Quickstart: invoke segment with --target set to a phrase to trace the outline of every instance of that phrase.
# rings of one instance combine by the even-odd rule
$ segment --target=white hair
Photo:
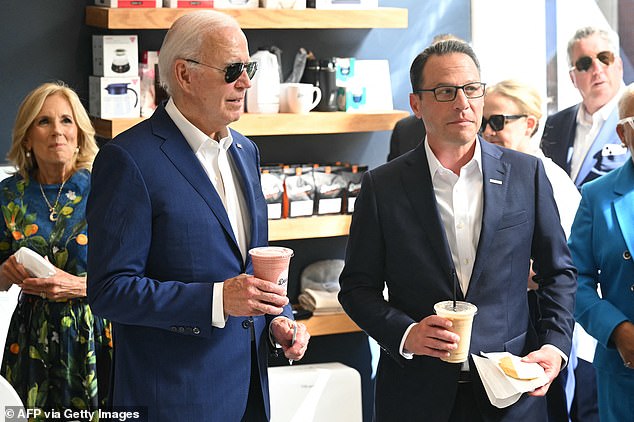
[[[572,60],[574,44],[578,41],[596,35],[603,39],[607,42],[611,52],[613,52],[616,57],[620,56],[619,43],[619,37],[616,32],[610,29],[606,29],[589,26],[578,29],[568,43],[567,48],[567,56],[569,65],[573,66]]]
[[[199,10],[182,16],[173,23],[166,35],[160,50],[158,65],[161,85],[171,97],[173,93],[174,83],[174,62],[178,59],[189,59],[198,60],[204,43],[214,33],[220,29],[230,27],[240,28],[236,20],[227,14],[211,10]]]

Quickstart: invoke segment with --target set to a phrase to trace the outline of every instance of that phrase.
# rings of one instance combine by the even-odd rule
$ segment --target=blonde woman
[[[90,186],[90,170],[97,151],[93,128],[86,112],[75,92],[61,83],[45,83],[28,94],[18,110],[12,137],[12,145],[7,157],[18,169],[14,175],[0,182],[0,203],[3,219],[0,235],[0,289],[5,290],[13,284],[21,286],[21,293],[10,324],[0,373],[13,385],[26,407],[61,411],[69,408],[94,410],[105,400],[111,357],[110,323],[93,315],[86,301],[86,277],[87,243],[85,209]],[[55,274],[48,278],[34,278],[16,259],[14,253],[22,247],[27,247],[50,261],[55,267]]]

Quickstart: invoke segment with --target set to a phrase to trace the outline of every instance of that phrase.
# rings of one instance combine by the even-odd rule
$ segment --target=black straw
[[[452,275],[453,289],[453,311],[456,312],[456,305],[457,291],[457,287],[458,281],[456,272],[455,268],[452,268],[451,277]]]

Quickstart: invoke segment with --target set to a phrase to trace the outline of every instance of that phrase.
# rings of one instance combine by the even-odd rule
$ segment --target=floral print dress
[[[60,301],[47,300],[33,295],[21,294],[10,323],[0,372],[15,388],[26,408],[61,411],[65,409],[92,410],[104,407],[108,391],[112,351],[112,344],[109,321],[93,315],[85,297]],[[87,263],[86,201],[90,188],[90,173],[86,170],[79,170],[72,175],[63,187],[55,210],[58,215],[57,221],[51,221],[49,209],[42,195],[39,183],[32,178],[24,179],[17,174],[0,182],[0,205],[4,221],[0,238],[0,263],[4,261],[21,247],[25,246],[48,258],[56,266],[73,275],[85,276]],[[60,188],[60,184],[40,186],[53,205]]]

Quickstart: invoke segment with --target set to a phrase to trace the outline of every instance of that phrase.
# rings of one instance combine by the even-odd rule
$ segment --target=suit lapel
[[[491,251],[489,249],[504,211],[508,187],[508,181],[510,174],[510,164],[501,161],[502,151],[484,141],[480,141],[482,156],[483,190],[483,210],[481,230],[476,256],[468,289],[467,296],[477,283]]]
[[[631,187],[634,180],[634,163],[629,159],[621,168],[615,171],[619,172],[615,185],[614,191],[616,196],[614,200],[614,207],[619,226],[628,249],[630,253],[634,253],[634,228],[631,223],[632,210],[634,209],[634,192]]]
[[[259,174],[252,174],[253,167],[246,162],[245,151],[243,145],[245,141],[238,133],[230,129],[233,139],[233,143],[229,149],[229,153],[233,161],[238,174],[239,181],[246,203],[247,209],[249,210],[251,225],[251,232],[249,248],[259,245],[259,240],[257,234],[261,231],[260,222],[262,219],[258,218],[256,200],[257,195],[261,193],[261,185],[249,182],[259,179]],[[264,229],[268,230],[268,226]],[[247,253],[247,260],[249,259]]]
[[[445,274],[447,274],[447,284],[451,281],[451,270],[453,266],[450,249],[447,242],[446,235],[436,204],[436,200],[425,150],[424,143],[421,143],[410,156],[402,172],[401,176],[408,199],[416,214],[419,222],[427,236],[428,241],[437,256]]]
[[[174,165],[179,172],[183,175],[206,203],[229,236],[233,241],[238,252],[239,248],[229,221],[227,213],[218,194],[198,159],[193,152],[186,140],[171,119],[163,107],[156,110],[151,119],[152,127],[154,134],[164,139],[161,149],[167,157]]]

